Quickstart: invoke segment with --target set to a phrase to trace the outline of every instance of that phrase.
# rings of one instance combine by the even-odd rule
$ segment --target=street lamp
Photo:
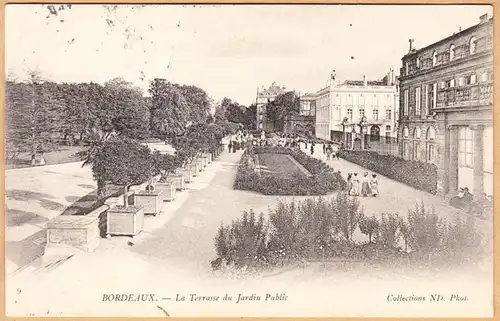
[[[364,134],[364,130],[363,130],[366,126],[367,125],[366,116],[363,116],[359,124],[360,128],[361,137],[362,141],[362,149],[365,149],[365,142],[366,142]]]
[[[349,118],[345,117],[344,118],[341,124],[342,124],[343,132],[343,144],[345,148],[346,145],[346,136],[345,127],[348,123],[348,119]]]

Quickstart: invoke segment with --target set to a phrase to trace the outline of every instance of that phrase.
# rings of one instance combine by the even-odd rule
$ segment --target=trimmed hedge
[[[341,150],[339,156],[349,161],[365,168],[420,190],[428,192],[435,195],[437,191],[437,166],[433,164],[416,161],[411,161],[390,155],[383,155],[370,151],[359,151]]]
[[[342,190],[346,187],[346,182],[339,173],[335,173],[327,164],[322,161],[307,155],[298,149],[270,146],[264,147],[251,147],[245,150],[241,160],[233,187],[238,190],[249,190],[258,192],[267,195],[325,195],[334,191]],[[300,175],[292,176],[282,176],[270,173],[260,173],[255,170],[256,155],[265,153],[276,154],[286,154],[292,157],[313,175],[309,177]]]

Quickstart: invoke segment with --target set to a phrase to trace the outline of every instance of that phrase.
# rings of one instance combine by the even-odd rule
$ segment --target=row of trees
[[[184,135],[174,138],[172,142],[176,150],[176,155],[162,154],[157,151],[153,152],[145,145],[139,141],[125,136],[112,136],[95,145],[88,152],[84,165],[90,166],[98,187],[97,193],[100,200],[107,195],[106,186],[110,184],[124,187],[126,193],[130,185],[142,183],[159,174],[165,179],[178,168],[191,161],[201,153],[206,152],[215,152],[220,145],[223,137],[240,129],[234,124],[199,123],[189,127]]]
[[[60,145],[89,144],[90,148],[107,137],[118,135],[141,140],[153,137],[165,140],[171,140],[184,134],[187,127],[193,124],[204,124],[214,122],[221,124],[228,122],[243,123],[245,127],[251,126],[250,117],[241,117],[237,110],[245,111],[247,108],[226,98],[222,102],[216,109],[216,114],[223,114],[219,119],[214,119],[212,112],[214,102],[203,89],[193,86],[175,84],[162,79],[155,79],[150,83],[149,96],[144,96],[141,89],[120,78],[115,78],[102,85],[95,83],[57,83],[44,80],[38,72],[30,72],[28,81],[19,81],[11,79],[6,82],[6,160],[14,159],[21,153],[30,153],[34,161],[36,153],[42,153],[54,150]]]

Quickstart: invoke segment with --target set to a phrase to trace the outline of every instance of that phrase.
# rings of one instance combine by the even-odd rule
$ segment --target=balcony
[[[475,84],[462,87],[446,88],[438,91],[438,97],[436,107],[432,109],[455,108],[470,108],[486,106],[491,106],[493,103],[493,83],[484,83],[480,84]]]

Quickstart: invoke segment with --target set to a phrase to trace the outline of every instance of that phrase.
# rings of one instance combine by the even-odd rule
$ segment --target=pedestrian
[[[311,155],[315,154],[314,153],[314,144],[311,143],[310,150]]]
[[[357,175],[357,173],[354,173],[352,179],[352,184],[351,186],[350,195],[354,196],[358,196],[359,194],[359,187],[360,183],[359,178]]]
[[[352,173],[348,173],[347,180],[347,184],[346,188],[348,195],[351,195],[352,185]]]
[[[230,140],[228,146],[229,152],[231,152],[232,146],[232,140]]]
[[[306,151],[308,147],[307,140],[304,140],[305,147]]]
[[[329,145],[326,150],[327,160],[330,160],[332,155],[332,149],[330,145]]]
[[[323,149],[323,154],[326,154],[326,145],[324,142],[322,147]]]
[[[364,176],[362,180],[361,191],[361,195],[364,197],[371,195],[370,182],[369,175],[368,177],[368,172],[365,172]]]
[[[377,176],[376,174],[372,174],[372,177],[370,181],[370,188],[373,196],[375,197],[379,195],[378,185],[378,181]]]

